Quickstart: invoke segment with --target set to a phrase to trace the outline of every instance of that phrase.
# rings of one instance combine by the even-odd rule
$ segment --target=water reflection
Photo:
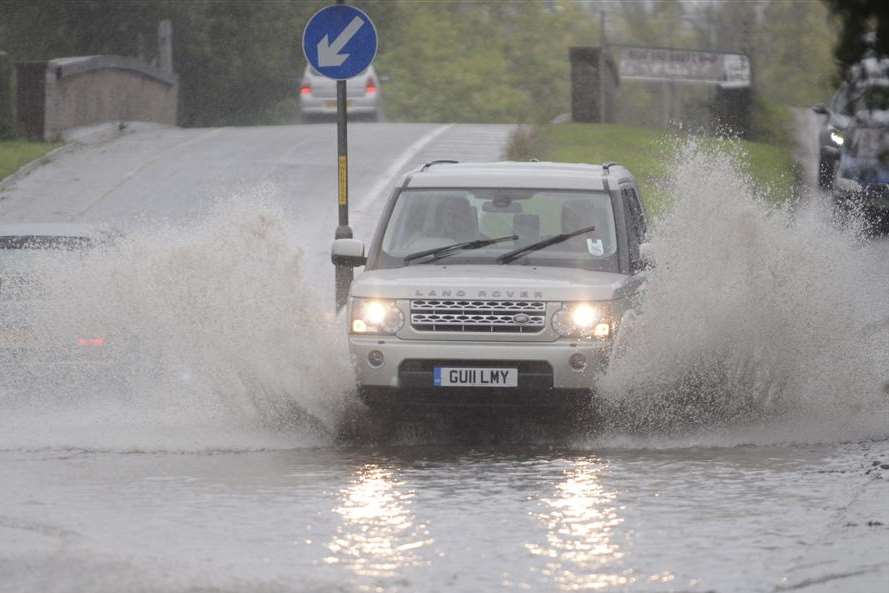
[[[565,591],[595,590],[632,584],[635,580],[631,569],[621,570],[623,553],[613,534],[623,521],[614,503],[615,493],[607,491],[601,483],[599,475],[604,466],[597,460],[578,460],[565,471],[565,479],[558,484],[552,496],[542,499],[543,509],[536,516],[546,529],[546,545],[526,544],[527,549],[533,554],[545,559],[541,572]]]
[[[357,469],[355,478],[340,494],[340,505],[334,510],[342,517],[342,523],[328,547],[333,554],[326,559],[328,563],[345,565],[358,575],[372,577],[389,577],[397,575],[399,570],[424,564],[417,550],[432,542],[426,524],[415,524],[415,516],[412,510],[413,491],[405,488],[404,482],[397,479],[392,470],[373,464],[367,464]]]

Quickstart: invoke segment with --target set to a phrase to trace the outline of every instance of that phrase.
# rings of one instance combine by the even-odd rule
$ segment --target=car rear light
[[[371,78],[369,78],[366,83],[365,90],[366,94],[375,94],[377,91],[377,86],[375,81]]]
[[[300,87],[300,94],[303,95],[311,95],[312,93],[312,89],[311,85],[307,83],[303,83]]]
[[[78,345],[83,347],[87,347],[91,346],[94,347],[98,347],[105,346],[106,342],[104,338],[98,337],[92,338],[78,338]]]

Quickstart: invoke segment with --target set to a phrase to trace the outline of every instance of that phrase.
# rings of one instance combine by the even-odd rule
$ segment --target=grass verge
[[[60,144],[14,140],[0,141],[0,181],[10,175],[29,162],[42,156],[61,145]]]
[[[667,197],[657,188],[667,172],[667,166],[673,157],[669,152],[673,144],[669,131],[612,124],[585,124],[567,123],[553,126],[541,130],[536,156],[542,160],[569,162],[600,163],[611,160],[624,164],[634,173],[649,211],[656,216],[665,209]],[[767,191],[768,199],[777,204],[788,202],[794,198],[798,175],[798,167],[788,147],[740,140],[739,144],[754,182],[762,190]],[[711,139],[716,143],[732,141]]]

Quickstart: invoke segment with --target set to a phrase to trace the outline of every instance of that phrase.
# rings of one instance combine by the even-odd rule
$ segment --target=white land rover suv
[[[634,178],[624,166],[525,162],[469,163],[436,160],[405,176],[388,201],[366,258],[363,244],[355,239],[336,239],[332,251],[333,263],[342,266],[365,266],[365,271],[351,284],[348,310],[349,340],[362,399],[371,407],[440,406],[516,406],[547,407],[585,400],[595,391],[596,377],[604,370],[625,314],[630,311],[642,280],[640,246],[646,231],[645,217]]]

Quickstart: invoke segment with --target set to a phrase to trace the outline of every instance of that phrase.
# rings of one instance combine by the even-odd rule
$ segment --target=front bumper
[[[508,392],[591,391],[595,388],[596,377],[604,371],[610,354],[610,342],[593,342],[562,340],[551,342],[479,342],[432,340],[426,341],[406,340],[390,337],[352,335],[350,339],[350,348],[359,384],[364,387],[383,388],[409,393],[416,392],[455,393],[460,390],[478,393]],[[497,366],[518,368],[518,388],[499,388],[470,387],[464,388],[434,387],[431,369],[436,365],[451,366]],[[568,360],[578,352],[586,358],[587,364],[580,370],[573,368]],[[374,366],[368,358],[372,351],[382,352],[384,359],[382,365]]]

